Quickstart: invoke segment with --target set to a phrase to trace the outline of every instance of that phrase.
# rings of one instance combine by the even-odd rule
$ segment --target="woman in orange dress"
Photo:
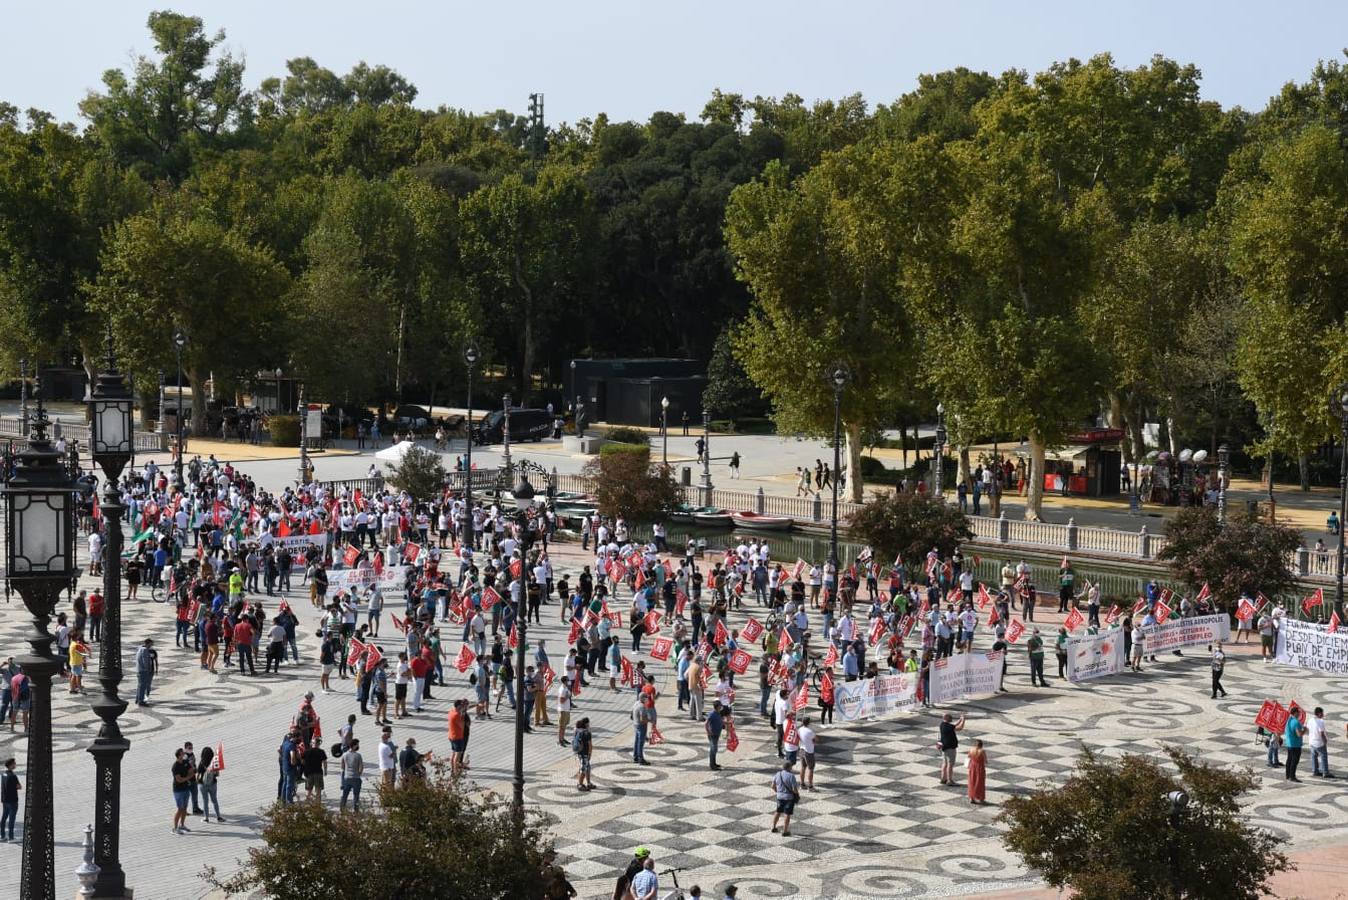
[[[985,804],[986,762],[986,753],[984,749],[982,740],[975,740],[973,749],[969,753],[967,759],[967,772],[968,794],[971,804]]]

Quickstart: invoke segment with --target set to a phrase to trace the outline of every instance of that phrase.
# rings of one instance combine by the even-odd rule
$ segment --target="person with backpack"
[[[197,779],[200,785],[201,803],[205,822],[209,823],[211,806],[214,805],[217,823],[225,821],[220,813],[217,794],[219,769],[215,764],[215,754],[212,748],[208,746],[203,748],[197,766]]]

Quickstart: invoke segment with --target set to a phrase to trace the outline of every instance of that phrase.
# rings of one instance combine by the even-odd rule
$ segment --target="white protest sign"
[[[992,651],[984,653],[967,653],[935,660],[930,669],[930,695],[928,702],[937,705],[972,696],[995,693],[1000,682],[1003,658],[1003,651]]]
[[[1070,681],[1080,682],[1122,672],[1125,664],[1121,629],[1111,629],[1101,634],[1068,639],[1065,647],[1067,655],[1067,676]]]
[[[1327,626],[1308,622],[1292,620],[1285,616],[1280,619],[1277,640],[1276,659],[1278,663],[1338,675],[1348,674],[1348,632],[1329,633]]]
[[[328,575],[328,585],[330,591],[362,589],[377,584],[384,590],[394,590],[404,587],[407,566],[390,566],[385,568],[377,578],[373,567],[362,567],[351,569],[329,570]]]
[[[273,537],[272,542],[273,546],[277,548],[285,547],[290,550],[292,554],[302,552],[311,545],[315,545],[321,548],[326,547],[329,535],[325,532],[317,534],[294,534],[283,537]]]
[[[917,708],[916,678],[910,673],[899,673],[835,684],[835,713],[840,720],[849,721],[910,711]]]
[[[1206,616],[1172,619],[1164,624],[1145,627],[1143,631],[1145,653],[1149,655],[1190,646],[1209,644],[1219,640],[1226,641],[1230,639],[1230,621],[1226,613]]]

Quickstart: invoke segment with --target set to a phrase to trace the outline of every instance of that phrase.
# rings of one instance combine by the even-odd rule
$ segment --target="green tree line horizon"
[[[156,11],[147,22],[154,51],[112,71],[80,102],[80,126],[0,102],[0,378],[17,376],[19,359],[80,362],[95,374],[107,325],[139,391],[152,393],[158,369],[174,369],[173,331],[187,332],[186,381],[242,390],[276,367],[303,377],[311,397],[330,402],[461,402],[469,340],[517,397],[560,400],[573,356],[678,356],[712,360],[736,387],[708,393],[726,406],[752,402],[752,382],[781,430],[827,435],[833,426],[832,371],[847,370],[841,413],[851,471],[879,430],[930,422],[940,401],[955,448],[995,435],[1029,441],[1032,463],[1029,515],[1037,517],[1044,453],[1096,419],[1126,430],[1129,456],[1142,452],[1144,423],[1161,422],[1163,446],[1229,444],[1253,458],[1297,460],[1303,477],[1338,431],[1328,396],[1348,375],[1348,72],[1338,60],[1320,61],[1254,112],[1203,99],[1198,68],[1160,56],[1126,69],[1107,55],[996,75],[960,68],[925,75],[890,103],[713,93],[698,119],[658,110],[645,122],[612,121],[603,112],[538,133],[518,112],[417,107],[417,88],[390,66],[361,63],[341,75],[301,56],[248,90],[244,64],[200,18]]]

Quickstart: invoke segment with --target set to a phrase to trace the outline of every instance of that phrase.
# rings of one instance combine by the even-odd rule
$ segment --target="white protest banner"
[[[1067,676],[1070,681],[1080,682],[1122,672],[1125,664],[1121,629],[1111,629],[1097,635],[1089,635],[1069,639],[1066,644],[1067,660]]]
[[[1276,661],[1281,664],[1314,670],[1336,675],[1348,674],[1348,632],[1340,631],[1331,634],[1325,625],[1293,620],[1285,616],[1280,619],[1277,638]]]
[[[1161,625],[1149,626],[1143,629],[1145,654],[1149,655],[1190,646],[1208,644],[1219,640],[1226,641],[1230,639],[1230,620],[1226,613],[1179,619],[1173,619]]]
[[[916,680],[911,673],[899,673],[835,684],[835,713],[839,719],[850,722],[861,719],[910,711],[917,708]]]
[[[396,590],[404,587],[407,568],[406,566],[389,566],[377,577],[372,567],[332,570],[328,571],[328,585],[330,591],[363,589],[377,584],[384,590]]]
[[[292,554],[302,552],[312,544],[322,548],[327,546],[328,534],[324,532],[319,534],[294,534],[283,537],[273,537],[272,545],[279,550],[282,546],[288,548]]]
[[[999,685],[1003,659],[1003,651],[992,651],[984,653],[967,653],[935,660],[930,669],[930,696],[928,702],[937,705],[971,696],[995,693]]]

